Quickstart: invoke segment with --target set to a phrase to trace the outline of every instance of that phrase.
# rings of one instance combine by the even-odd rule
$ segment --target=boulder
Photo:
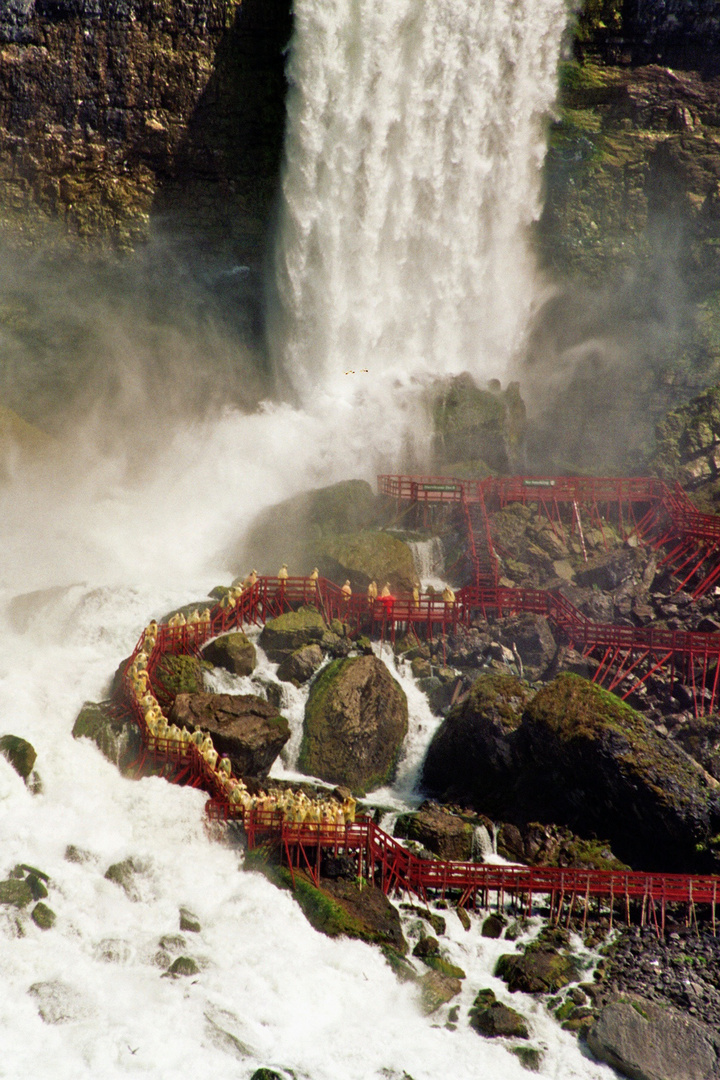
[[[292,682],[299,686],[309,680],[318,668],[322,665],[324,657],[321,647],[316,644],[304,646],[292,653],[283,660],[278,667],[277,676],[280,680]]]
[[[332,580],[341,581],[349,579],[353,590],[364,591],[373,579],[380,584],[388,581],[393,592],[410,592],[417,577],[412,551],[402,540],[388,532],[367,530],[353,533],[345,533],[325,539],[317,548],[317,562],[322,574]]]
[[[554,660],[557,650],[557,645],[547,617],[528,615],[513,621],[512,627],[503,633],[502,643],[507,646],[515,646],[522,661],[524,677],[530,680],[539,679]]]
[[[587,1032],[587,1044],[594,1056],[633,1080],[716,1080],[720,1075],[720,1036],[715,1029],[672,1007],[660,1006],[640,997],[609,1002],[601,1011],[596,1022]]]
[[[555,993],[563,987],[578,978],[579,972],[576,962],[572,956],[558,949],[548,942],[537,940],[530,943],[521,954],[504,954],[499,957],[495,971],[496,976],[504,980],[511,992],[521,991],[527,993]]]
[[[523,772],[514,793],[535,810],[535,819],[563,824],[582,836],[607,835],[617,855],[632,866],[681,872],[698,868],[706,858],[706,865],[714,865],[710,851],[704,851],[720,827],[720,807],[717,796],[681,749],[657,733],[651,723],[619,699],[576,675],[562,675],[541,689],[528,704],[517,737],[517,749]]]
[[[506,470],[520,463],[524,446],[526,429],[526,412],[517,383],[511,383],[504,392],[495,380],[485,388],[479,387],[468,372],[435,383],[431,392],[430,406],[432,411],[434,430],[433,450],[436,467],[441,468],[453,463],[475,463],[499,470]]]
[[[512,785],[515,775],[512,735],[520,725],[524,708],[532,696],[531,688],[514,676],[493,673],[480,676],[473,685],[465,701],[454,707],[431,741],[423,767],[422,782],[424,787],[443,801],[470,800],[476,804],[482,804],[483,812],[493,815],[505,804],[508,787]]]
[[[153,682],[160,700],[164,698],[174,699],[179,693],[201,693],[204,689],[204,671],[209,671],[213,668],[209,662],[190,655],[174,655],[167,653],[161,657],[154,674]]]
[[[461,860],[471,860],[473,845],[473,827],[461,818],[432,803],[425,803],[418,812],[401,815],[395,822],[394,835],[416,841],[442,859]]]
[[[263,699],[253,695],[237,695],[202,693],[189,694],[181,693],[176,697],[169,719],[180,727],[184,725],[191,729],[202,728],[210,733],[216,750],[230,758],[234,775],[264,778],[290,736],[288,721],[278,714],[275,707]]]
[[[345,785],[359,796],[387,782],[392,776],[408,726],[408,707],[404,692],[383,663],[374,656],[361,656],[333,661],[318,677],[312,687],[306,707],[299,765],[301,770],[332,783]]]
[[[431,742],[423,769],[424,787],[444,801],[470,805],[480,813],[523,827],[532,822],[569,829],[580,838],[591,838],[584,849],[566,835],[540,837],[536,851],[525,851],[531,861],[585,865],[612,865],[615,856],[632,867],[670,871],[700,871],[715,868],[720,820],[720,799],[707,777],[679,747],[628,705],[580,676],[564,673],[535,693],[511,676],[486,676],[476,681],[466,702],[453,709]]]
[[[294,652],[304,646],[321,642],[327,628],[322,615],[315,607],[301,607],[298,611],[289,612],[267,621],[260,636],[259,644],[273,662],[280,663]]]
[[[234,565],[255,566],[261,571],[273,574],[283,562],[287,562],[291,573],[309,574],[316,563],[318,547],[324,539],[372,525],[378,521],[381,503],[366,481],[351,480],[300,494],[264,510],[251,525],[243,541],[235,545],[228,554]]]
[[[85,701],[71,731],[74,738],[89,738],[96,744],[103,755],[124,773],[138,757],[141,750],[141,739],[139,727],[130,719],[118,719],[109,700],[97,703]]]
[[[25,880],[15,878],[11,878],[0,882],[0,905],[9,905],[21,908],[26,907],[33,899],[33,893],[30,884]]]
[[[496,1000],[492,990],[479,991],[470,1010],[469,1017],[470,1026],[480,1034],[486,1037],[510,1037],[526,1039],[530,1036],[525,1019],[514,1009]]]
[[[425,1014],[430,1015],[460,993],[462,989],[462,981],[458,978],[446,975],[437,971],[431,970],[419,980],[421,992],[421,1005]]]
[[[206,645],[202,651],[203,657],[212,664],[239,676],[249,676],[254,671],[256,664],[256,651],[254,645],[243,633],[238,632],[220,636]]]
[[[40,929],[44,930],[51,929],[56,920],[56,914],[52,909],[41,901],[36,904],[31,913],[31,918]]]
[[[10,763],[18,774],[27,782],[35,765],[37,754],[31,743],[17,736],[8,734],[0,737],[0,752]]]

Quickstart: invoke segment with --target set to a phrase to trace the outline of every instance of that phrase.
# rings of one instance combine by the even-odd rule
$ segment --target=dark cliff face
[[[643,63],[661,62],[672,67],[692,68],[709,73],[720,73],[720,9],[717,4],[703,0],[635,0],[629,13],[633,32],[635,59]]]
[[[265,228],[277,181],[283,136],[285,87],[283,51],[291,32],[289,0],[81,0],[6,0],[0,12],[0,223],[16,235],[34,240],[50,223],[83,240],[105,240],[118,249],[132,247],[147,235],[151,219],[223,242],[235,242],[248,259],[256,253]]]

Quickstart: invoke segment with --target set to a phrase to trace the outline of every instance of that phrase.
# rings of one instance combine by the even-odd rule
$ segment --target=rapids
[[[275,257],[273,348],[279,375],[278,400],[247,416],[235,411],[173,425],[158,398],[141,402],[142,379],[131,376],[141,449],[112,411],[93,411],[42,463],[8,459],[0,486],[0,728],[33,742],[43,792],[33,795],[0,756],[0,878],[22,862],[48,873],[55,928],[44,932],[12,908],[0,907],[0,1076],[46,1080],[249,1077],[261,1064],[289,1070],[300,1080],[476,1080],[481,1077],[516,1080],[527,1075],[505,1046],[479,1038],[464,1022],[475,992],[486,985],[508,1000],[491,969],[506,944],[480,938],[478,916],[468,934],[448,912],[449,957],[467,971],[456,1030],[446,1026],[447,1008],[428,1019],[418,1009],[417,989],[396,979],[378,950],[356,941],[328,939],[313,931],[290,896],[242,868],[242,851],[206,826],[203,792],[171,786],[157,777],[129,782],[90,743],[69,734],[82,702],[106,696],[113,671],[148,622],[247,568],[227,566],[221,554],[260,509],[306,488],[397,466],[406,454],[422,454],[428,426],[416,391],[428,374],[469,368],[482,377],[503,373],[523,332],[534,274],[523,231],[538,209],[543,117],[550,107],[565,10],[564,0],[338,0],[296,0],[286,163]],[[530,1020],[533,1045],[544,1049],[542,1076],[599,1080],[611,1071],[590,1062],[536,1001],[512,1001]],[[382,806],[400,808],[417,798],[413,782],[436,721],[407,673],[400,673],[411,703],[411,729],[395,788],[375,794]],[[103,876],[109,865],[132,856],[137,867],[131,895]],[[295,736],[279,772],[292,773],[303,697],[287,693]],[[162,977],[177,954],[191,955],[201,969],[192,979]],[[198,915],[202,931],[177,939],[181,905]]]

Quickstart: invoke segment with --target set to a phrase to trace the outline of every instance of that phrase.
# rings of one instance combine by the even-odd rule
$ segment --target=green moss
[[[500,674],[483,674],[474,682],[467,700],[467,710],[479,715],[496,714],[501,718],[509,731],[519,727],[523,708],[532,697],[532,691],[528,685],[515,676]]]
[[[203,672],[212,670],[212,665],[206,661],[200,661],[196,657],[183,655],[176,656],[165,654],[157,665],[156,674],[156,684],[160,684],[166,695],[173,698],[180,693],[200,693],[205,691]]]
[[[542,1054],[537,1048],[531,1047],[518,1046],[509,1048],[511,1053],[515,1055],[526,1070],[533,1072],[539,1072],[542,1059]]]
[[[436,955],[428,955],[422,958],[425,965],[447,977],[462,979],[466,978],[466,974],[462,968],[453,964],[442,956]]]

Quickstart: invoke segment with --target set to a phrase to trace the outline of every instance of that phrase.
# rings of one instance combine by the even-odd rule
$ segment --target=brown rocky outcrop
[[[169,719],[179,726],[185,725],[191,730],[201,728],[211,734],[216,751],[230,758],[235,776],[265,778],[271,766],[290,736],[287,720],[279,715],[274,707],[263,699],[252,695],[237,695],[204,693],[192,694],[177,694]]]
[[[13,0],[0,6],[0,220],[27,243],[49,223],[82,240],[104,239],[124,249],[147,236],[150,213],[156,209],[195,230],[203,222],[220,241],[243,239],[246,252],[256,256],[276,184],[283,135],[285,86],[282,51],[291,33],[290,4],[282,0],[106,0]]]
[[[435,804],[425,803],[417,813],[400,815],[395,824],[394,835],[416,841],[441,858],[465,861],[471,859],[473,852],[473,827],[458,816]]]
[[[720,1038],[713,1028],[674,1008],[634,997],[609,1003],[602,1010],[596,1022],[587,1033],[587,1046],[598,1059],[610,1065],[622,1075],[637,1080],[716,1080],[720,1075]]]
[[[388,781],[392,775],[408,725],[408,709],[405,695],[384,664],[374,656],[362,656],[333,661],[318,677],[313,685],[306,707],[299,766],[303,771],[333,783],[346,785],[356,794],[362,794]]]

